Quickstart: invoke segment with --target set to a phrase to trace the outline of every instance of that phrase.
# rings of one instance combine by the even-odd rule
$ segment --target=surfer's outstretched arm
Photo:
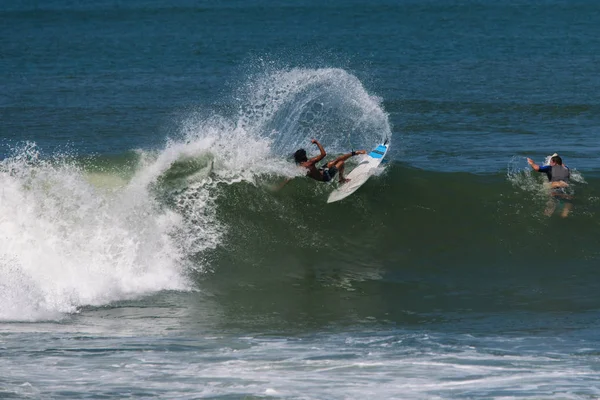
[[[536,171],[539,171],[540,167],[536,164],[535,163],[531,158],[527,158],[527,161],[530,166]]]

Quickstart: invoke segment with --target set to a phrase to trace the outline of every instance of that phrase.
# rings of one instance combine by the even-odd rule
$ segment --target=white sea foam
[[[507,338],[461,335],[400,332],[381,332],[386,336],[363,334],[354,338],[352,333],[323,334],[290,338],[264,337],[204,337],[196,334],[189,339],[157,337],[112,337],[90,338],[85,341],[68,339],[72,336],[44,339],[61,343],[61,351],[51,355],[36,350],[23,352],[23,347],[31,343],[4,343],[11,351],[0,368],[10,383],[5,387],[9,392],[40,397],[33,389],[48,396],[69,391],[74,396],[92,393],[99,395],[131,394],[145,397],[186,398],[195,397],[262,397],[267,396],[300,399],[359,399],[373,397],[384,399],[446,399],[487,398],[586,399],[599,397],[596,353],[584,354],[577,346],[589,344],[577,340],[564,344],[564,338],[535,337]],[[29,367],[25,370],[19,367],[24,364]]]
[[[158,208],[145,187],[130,185],[113,197],[99,192],[85,180],[83,171],[66,158],[49,161],[41,160],[34,144],[16,150],[13,156],[3,161],[0,176],[0,276],[0,320],[30,320],[54,318],[60,313],[73,312],[81,305],[100,304],[163,289],[184,289],[190,287],[181,274],[182,254],[168,234],[181,223],[181,217],[174,212]]]

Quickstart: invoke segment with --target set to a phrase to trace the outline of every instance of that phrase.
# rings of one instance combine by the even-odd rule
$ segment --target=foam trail
[[[524,191],[540,191],[541,186],[536,178],[532,173],[532,171],[527,162],[526,157],[517,156],[513,156],[509,162],[507,168],[507,179],[516,187]]]

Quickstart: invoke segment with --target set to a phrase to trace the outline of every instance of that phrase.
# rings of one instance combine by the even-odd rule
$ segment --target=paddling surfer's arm
[[[536,164],[535,163],[531,158],[527,158],[527,161],[530,166],[536,171],[539,171],[540,167]]]
[[[538,172],[544,172],[548,173],[551,169],[551,166],[548,165],[540,166],[536,164],[535,163],[532,159],[528,158],[527,157],[527,161],[532,168],[533,169]]]

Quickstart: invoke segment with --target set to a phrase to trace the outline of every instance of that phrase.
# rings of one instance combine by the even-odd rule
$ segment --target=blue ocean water
[[[0,1],[0,398],[222,398],[349,399],[371,397],[390,399],[504,398],[587,399],[600,397],[597,282],[600,187],[598,163],[600,4],[593,1],[330,1],[200,1],[184,0]],[[297,178],[280,191],[273,190],[284,178],[301,176],[288,156],[300,146],[315,154],[312,137],[320,138],[330,156],[392,140],[386,163],[356,194],[340,203],[325,204],[332,187]],[[573,171],[574,207],[568,218],[544,215],[547,199],[542,177],[530,171],[525,157],[541,162],[557,151]]]

